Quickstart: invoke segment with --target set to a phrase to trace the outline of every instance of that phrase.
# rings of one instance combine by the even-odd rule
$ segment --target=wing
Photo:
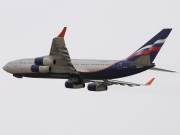
[[[145,84],[141,84],[128,82],[115,80],[90,80],[90,82],[93,82],[98,83],[104,85],[108,85],[106,86],[111,85],[120,85],[125,86],[126,85],[131,87],[136,86],[147,86],[151,85],[151,84],[154,80],[156,78],[153,78]]]
[[[67,27],[64,27],[64,28],[60,34],[56,37],[53,39],[51,48],[50,53],[50,55],[58,55],[62,57],[66,57],[65,56],[69,59],[70,59],[68,51],[65,44],[64,38]]]
[[[66,71],[66,72],[73,73],[77,74],[78,73],[74,67],[71,62],[71,59],[67,48],[66,47],[64,39],[65,34],[67,27],[64,27],[64,28],[60,34],[56,37],[53,39],[51,48],[50,52],[50,56],[56,57],[55,58],[59,61],[60,61],[58,65],[58,66],[62,66]]]

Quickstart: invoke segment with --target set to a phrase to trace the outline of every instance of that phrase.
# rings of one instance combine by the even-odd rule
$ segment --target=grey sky
[[[1,0],[0,5],[0,45],[1,47],[0,52],[1,60],[0,67],[2,67],[9,61],[22,58],[31,58],[49,54],[52,38],[58,35],[64,26],[68,27],[65,39],[71,58],[96,59],[123,59],[131,54],[161,30],[164,28],[173,28],[162,49],[155,60],[157,67],[178,71],[180,72],[179,55],[180,49],[179,45],[180,41],[180,20],[179,16],[180,10],[178,0],[173,0],[169,1],[165,0],[125,0],[91,0],[87,1],[79,0],[53,0],[49,1],[45,0],[34,0],[28,1],[18,0],[14,1]],[[156,78],[151,87],[133,87],[111,86],[107,92],[90,92],[86,89],[73,90],[64,88],[64,84],[65,80],[47,79],[30,79],[28,78],[18,79],[0,69],[0,135],[37,135],[41,134],[46,135],[52,134],[57,135],[61,134],[66,135],[85,135],[107,135],[111,134],[116,135],[152,135],[160,134],[167,135],[171,134],[176,135],[180,135],[180,92],[179,73],[175,74],[149,71],[133,76],[122,78],[120,80],[143,83],[154,77]]]

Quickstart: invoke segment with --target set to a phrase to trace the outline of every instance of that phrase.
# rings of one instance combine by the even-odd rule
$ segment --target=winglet
[[[152,78],[150,81],[145,84],[146,85],[151,85],[151,84],[154,80],[156,78]]]
[[[64,37],[65,35],[65,34],[67,27],[64,27],[60,34],[59,33],[58,37]]]

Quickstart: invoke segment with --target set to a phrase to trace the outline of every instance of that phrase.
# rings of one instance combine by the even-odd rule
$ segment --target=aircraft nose
[[[8,67],[7,63],[3,68],[3,70],[7,71]]]

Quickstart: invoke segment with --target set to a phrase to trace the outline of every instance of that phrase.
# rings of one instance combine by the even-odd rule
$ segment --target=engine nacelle
[[[56,64],[56,60],[44,57],[37,57],[36,59],[35,57],[34,63],[37,65],[42,66],[46,66],[55,65]]]
[[[65,87],[68,88],[74,89],[83,88],[85,87],[85,84],[84,83],[82,84],[75,85],[74,83],[70,81],[66,81],[65,83]]]
[[[88,88],[89,91],[105,91],[109,88],[105,85],[104,85],[97,83],[89,83],[87,88]]]
[[[51,67],[47,66],[43,66],[33,65],[31,67],[31,71],[33,72],[46,73],[51,71]]]

